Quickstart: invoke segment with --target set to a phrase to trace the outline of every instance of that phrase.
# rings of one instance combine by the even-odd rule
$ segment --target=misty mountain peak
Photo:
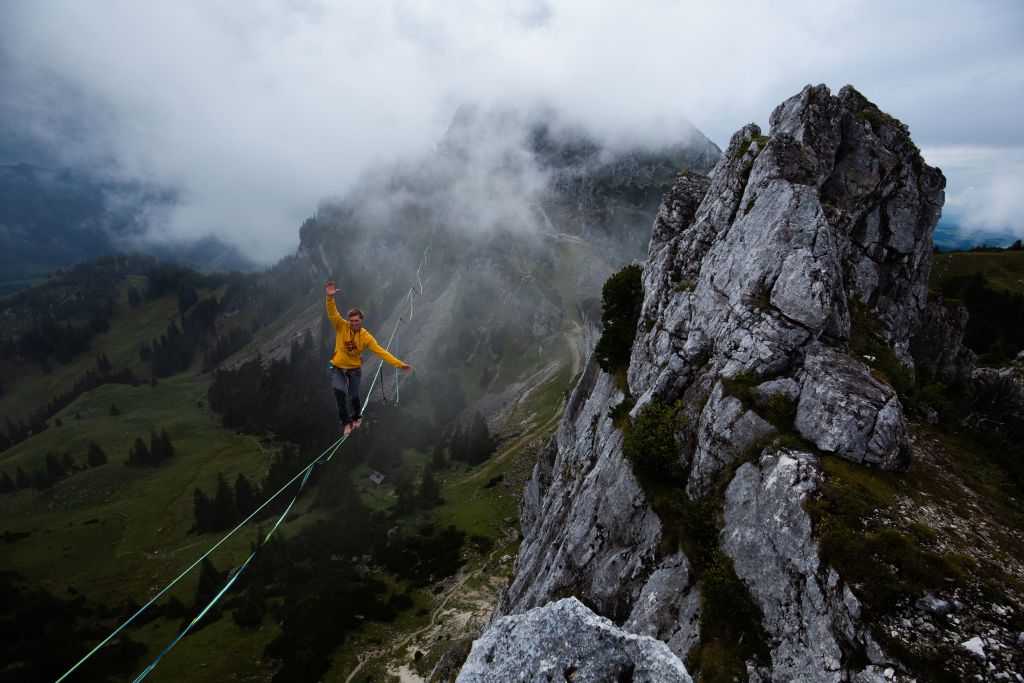
[[[700,652],[730,654],[739,670],[758,668],[758,680],[848,680],[894,662],[861,620],[861,603],[835,570],[823,561],[803,502],[822,486],[821,458],[828,455],[889,469],[904,469],[909,464],[910,442],[898,379],[917,363],[938,366],[933,356],[911,356],[915,338],[935,335],[926,320],[945,319],[947,346],[960,346],[955,318],[925,315],[932,236],[943,200],[943,174],[924,164],[905,127],[848,86],[834,96],[825,86],[808,86],[775,108],[767,136],[753,123],[736,132],[709,177],[683,173],[661,203],[642,276],[643,301],[624,385],[592,360],[571,397],[556,435],[538,463],[522,504],[523,537],[515,578],[504,594],[496,615],[520,614],[570,593],[634,633],[658,637],[682,659],[701,664]],[[710,575],[747,606],[729,603],[747,638],[734,641],[703,626],[717,598],[706,593]],[[857,666],[843,653],[854,650],[867,659]],[[662,460],[645,461],[657,447],[667,450]],[[628,429],[612,416],[626,409]],[[950,362],[970,364],[969,353]]]

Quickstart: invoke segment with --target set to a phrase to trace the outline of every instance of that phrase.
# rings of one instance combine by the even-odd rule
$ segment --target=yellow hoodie
[[[361,367],[362,362],[361,355],[363,350],[368,347],[372,352],[394,367],[402,367],[403,363],[378,344],[374,337],[364,328],[360,328],[359,333],[353,333],[350,323],[340,315],[333,297],[327,296],[326,301],[327,314],[336,331],[336,341],[335,352],[330,362],[339,369],[351,369]]]

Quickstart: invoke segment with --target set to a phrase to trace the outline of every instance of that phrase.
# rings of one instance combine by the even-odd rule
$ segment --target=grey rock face
[[[660,640],[623,631],[608,620],[596,615],[574,598],[567,598],[523,614],[498,619],[474,645],[457,679],[458,683],[473,683],[517,681],[535,681],[540,682],[569,680],[581,683],[598,683],[617,680],[630,680],[639,683],[693,683],[680,659]]]
[[[733,559],[736,572],[748,587],[762,609],[765,627],[771,638],[772,681],[838,682],[849,678],[843,666],[844,651],[854,648],[879,655],[878,647],[855,623],[860,611],[858,601],[832,570],[822,565],[809,518],[802,506],[803,500],[817,488],[820,477],[816,459],[805,452],[783,451],[763,455],[757,463],[747,463],[740,468],[726,490],[724,511],[725,525],[721,534],[722,547]]]
[[[911,353],[917,363],[930,368],[940,380],[947,382],[953,381],[959,377],[970,378],[975,368],[976,358],[974,353],[963,344],[969,314],[964,306],[953,308],[947,307],[939,300],[930,300],[922,312],[917,330],[911,342]]]
[[[819,448],[857,462],[876,464],[888,469],[900,469],[909,464],[910,443],[902,413],[902,407],[893,389],[873,377],[864,366],[845,354],[824,346],[810,348],[805,358],[803,382],[795,423],[802,436],[814,442]]]
[[[687,558],[680,552],[664,558],[659,566],[650,576],[624,625],[627,630],[638,634],[652,636],[668,644],[673,653],[683,657],[698,640],[699,629],[700,599],[699,591],[695,590],[694,579]]]
[[[853,325],[868,317],[869,330],[909,366],[915,352],[937,369],[962,363],[959,350],[942,360],[923,340],[941,321],[956,344],[956,322],[924,314],[932,254],[931,239],[943,199],[943,175],[925,165],[905,128],[848,87],[833,96],[824,86],[808,87],[776,108],[768,136],[752,123],[737,132],[709,177],[682,174],[666,197],[654,225],[643,274],[644,300],[627,377],[636,412],[649,402],[682,403],[675,434],[679,462],[688,477],[679,495],[692,501],[721,494],[722,475],[744,460],[725,492],[725,526],[720,541],[761,610],[772,653],[772,680],[834,681],[871,678],[876,672],[849,669],[850,651],[866,652],[873,664],[891,663],[858,623],[860,603],[835,572],[822,565],[801,500],[817,487],[818,461],[806,454],[760,449],[779,432],[795,429],[819,448],[852,461],[896,469],[907,466],[910,451],[902,407],[894,390],[848,350]],[[494,618],[526,611],[572,593],[629,630],[661,638],[682,658],[699,637],[700,591],[685,556],[661,549],[662,525],[622,456],[622,436],[606,414],[624,395],[592,361],[573,394],[551,445],[535,469],[522,504],[523,541],[513,581],[503,595]]]
[[[988,407],[993,414],[1019,419],[1024,418],[1024,352],[1021,352],[1010,366],[1002,368],[979,368],[973,372],[973,386],[980,402]]]
[[[700,415],[697,431],[697,444],[692,460],[686,491],[689,498],[694,499],[702,497],[710,488],[715,479],[726,467],[740,459],[747,451],[766,438],[775,434],[775,428],[754,412],[747,409],[738,398],[723,395],[722,384],[717,383]]]
[[[621,456],[621,434],[605,413],[623,398],[612,379],[591,360],[571,397],[565,415],[546,454],[537,465],[521,506],[522,542],[513,581],[502,597],[495,615],[526,611],[568,593],[584,596],[601,614],[625,619],[656,562],[662,524],[647,504],[629,466]]]
[[[833,97],[824,86],[808,87],[773,111],[769,137],[752,124],[738,132],[713,172],[701,203],[690,212],[703,185],[690,178],[680,179],[660,213],[644,276],[645,300],[629,373],[632,394],[673,400],[700,383],[713,388],[715,377],[754,372],[792,388],[794,382],[801,384],[801,432],[826,449],[852,460],[896,469],[907,465],[907,443],[901,405],[893,392],[869,375],[862,358],[838,358],[851,334],[850,300],[855,300],[879,325],[881,339],[909,364],[914,333],[931,334],[932,327],[922,316],[931,261],[931,238],[943,198],[941,173],[924,165],[904,126],[881,112],[849,86]],[[687,492],[692,499],[707,492],[709,463],[728,463],[729,443],[700,443],[709,421],[717,425],[717,434],[731,431],[721,420],[744,415],[712,398],[701,408],[712,415],[690,415],[698,444]],[[818,380],[833,376],[822,368],[819,348],[828,347],[840,378],[823,386]]]

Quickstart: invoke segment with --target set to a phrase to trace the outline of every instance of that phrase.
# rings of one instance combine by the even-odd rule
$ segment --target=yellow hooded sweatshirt
[[[335,352],[330,362],[339,369],[351,369],[361,367],[362,362],[361,355],[363,350],[368,347],[372,352],[391,365],[398,368],[402,367],[403,363],[378,344],[375,338],[364,328],[360,328],[359,333],[353,333],[350,323],[340,315],[333,298],[329,296],[326,299],[326,307],[328,316],[336,331],[336,341]]]

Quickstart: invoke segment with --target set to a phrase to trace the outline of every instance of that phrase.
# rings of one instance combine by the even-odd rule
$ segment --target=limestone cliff
[[[969,365],[969,355],[919,338],[939,322],[958,345],[963,323],[928,308],[927,293],[934,230],[944,198],[944,176],[924,163],[906,128],[847,85],[834,96],[824,85],[806,88],[774,109],[767,136],[753,123],[737,132],[709,177],[684,173],[665,197],[654,226],[643,274],[643,304],[625,387],[591,361],[573,393],[555,437],[537,465],[521,504],[522,542],[514,579],[504,594],[494,617],[522,613],[570,594],[629,631],[663,640],[681,660],[702,645],[702,609],[710,603],[705,589],[713,568],[706,557],[689,557],[674,520],[659,514],[651,493],[623,455],[624,433],[608,414],[614,406],[631,406],[633,425],[649,406],[665,406],[674,417],[673,451],[679,475],[663,508],[704,511],[706,527],[714,529],[711,556],[742,584],[756,610],[765,657],[751,656],[747,668],[754,679],[819,681],[874,680],[893,662],[860,622],[860,603],[842,577],[822,560],[803,501],[820,485],[820,458],[835,456],[863,465],[899,470],[909,465],[910,443],[904,410],[893,384],[914,369],[913,355],[937,369]]]

